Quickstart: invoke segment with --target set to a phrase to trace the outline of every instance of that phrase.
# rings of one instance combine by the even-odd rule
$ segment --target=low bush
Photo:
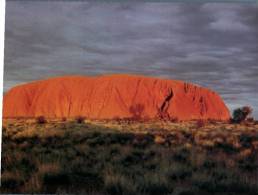
[[[40,116],[36,117],[36,123],[39,124],[45,124],[47,121],[45,117],[43,116]]]
[[[85,117],[81,116],[77,116],[75,119],[77,123],[81,124],[84,123],[85,119]]]

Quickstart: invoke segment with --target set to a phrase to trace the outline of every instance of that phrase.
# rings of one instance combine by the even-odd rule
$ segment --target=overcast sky
[[[258,118],[258,4],[236,3],[221,4],[215,3],[196,3],[192,4],[186,3],[108,3],[58,2],[29,2],[7,1],[6,6],[5,62],[4,73],[4,87],[5,91],[18,84],[52,76],[69,74],[92,75],[116,73],[134,73],[166,78],[183,80],[211,88],[219,93],[231,109],[245,105],[253,106],[255,118]]]

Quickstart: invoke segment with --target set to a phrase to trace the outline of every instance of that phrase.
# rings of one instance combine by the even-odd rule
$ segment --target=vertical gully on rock
[[[173,90],[171,89],[169,89],[168,93],[165,97],[164,101],[163,102],[161,105],[161,106],[158,110],[158,114],[161,119],[169,119],[170,117],[168,111],[169,106],[170,102],[174,95]]]

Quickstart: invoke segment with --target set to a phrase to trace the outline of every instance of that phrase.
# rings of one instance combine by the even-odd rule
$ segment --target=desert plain
[[[233,194],[254,195],[258,194],[258,123],[254,121],[237,124],[232,124],[228,122],[195,120],[186,122],[172,121],[155,121],[113,120],[91,120],[83,118],[75,118],[71,119],[63,118],[57,119],[37,118],[21,119],[3,119],[3,128],[1,193],[27,193],[87,194],[97,194],[101,195],[116,194],[151,194],[204,195],[208,194],[225,195]]]

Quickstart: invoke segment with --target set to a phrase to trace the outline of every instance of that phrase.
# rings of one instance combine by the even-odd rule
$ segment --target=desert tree
[[[233,116],[232,121],[236,123],[240,123],[246,120],[248,116],[252,113],[252,108],[248,106],[243,106],[245,107],[238,108],[233,111]]]

